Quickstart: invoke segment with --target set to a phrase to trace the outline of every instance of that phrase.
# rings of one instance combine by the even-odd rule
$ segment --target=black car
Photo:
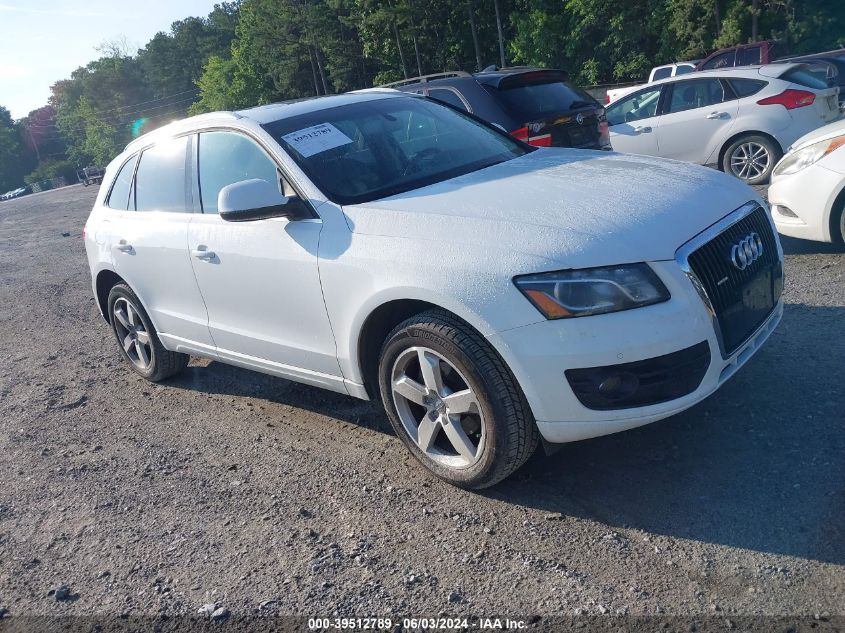
[[[611,146],[604,109],[599,103],[584,91],[568,83],[568,75],[565,71],[524,67],[502,68],[491,67],[481,72],[472,74],[460,71],[423,76],[386,85],[397,90],[421,94],[466,111],[502,128],[513,136],[532,145],[610,150]]]

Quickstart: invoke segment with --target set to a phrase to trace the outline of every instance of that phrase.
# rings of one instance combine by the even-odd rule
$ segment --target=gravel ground
[[[435,616],[439,614],[677,614],[685,616],[845,615],[845,434],[843,428],[845,337],[845,252],[834,247],[785,239],[787,280],[785,318],[767,346],[717,394],[681,415],[634,431],[567,445],[551,458],[539,454],[517,475],[483,494],[458,490],[429,477],[410,457],[375,405],[216,363],[193,361],[186,374],[158,386],[144,382],[121,363],[112,335],[95,310],[80,233],[97,189],[75,186],[0,204],[0,615],[190,615],[209,602],[238,614]]]

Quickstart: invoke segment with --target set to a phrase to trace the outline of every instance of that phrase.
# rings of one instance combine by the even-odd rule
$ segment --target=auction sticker
[[[303,156],[307,158],[319,153],[347,144],[352,143],[352,140],[330,123],[323,123],[296,131],[281,137],[284,141]]]

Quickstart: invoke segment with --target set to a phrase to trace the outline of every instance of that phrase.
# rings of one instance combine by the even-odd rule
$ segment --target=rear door
[[[113,261],[117,272],[137,294],[152,319],[165,346],[174,350],[185,344],[194,349],[213,356],[214,346],[207,326],[208,316],[194,276],[188,251],[188,227],[191,216],[192,202],[189,197],[190,165],[188,161],[191,137],[185,136],[161,142],[144,150],[140,155],[126,210],[111,224]]]
[[[518,127],[508,132],[532,145],[594,149],[603,149],[608,147],[603,107],[585,92],[567,83],[563,73],[544,71],[538,71],[507,76],[499,82],[498,87],[485,84],[485,88],[517,123]]]
[[[610,140],[615,151],[655,156],[659,155],[658,138],[657,132],[659,125],[657,113],[662,91],[662,86],[652,86],[623,97],[607,107],[607,122],[609,126]]]
[[[736,121],[738,110],[738,103],[730,89],[719,78],[712,77],[704,79],[685,79],[668,84],[658,132],[659,156],[700,164],[706,164],[716,146],[720,146],[728,136]]]

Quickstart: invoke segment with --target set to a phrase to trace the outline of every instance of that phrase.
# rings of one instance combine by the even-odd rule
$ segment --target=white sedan
[[[767,182],[775,165],[785,149],[804,135],[839,117],[838,88],[829,87],[803,64],[776,64],[763,66],[704,71],[656,82],[618,100],[606,108],[612,146],[616,151],[657,156],[717,167],[751,184]]]
[[[774,221],[780,233],[792,237],[825,242],[843,243],[845,239],[845,148],[845,121],[840,120],[801,138],[776,166],[768,193]]]

